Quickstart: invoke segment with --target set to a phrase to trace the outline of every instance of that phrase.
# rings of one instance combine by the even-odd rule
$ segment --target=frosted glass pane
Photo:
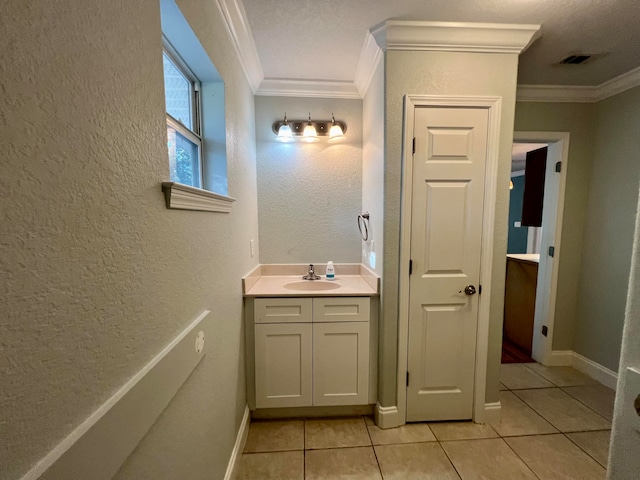
[[[164,79],[165,90],[166,110],[169,115],[178,120],[189,129],[193,131],[193,126],[192,101],[192,83],[182,73],[165,53],[163,53]]]

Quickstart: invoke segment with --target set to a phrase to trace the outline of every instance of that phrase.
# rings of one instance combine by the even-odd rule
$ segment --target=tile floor
[[[614,396],[614,391],[569,367],[546,367],[536,364],[503,364],[501,374],[502,420],[494,425],[479,425],[468,422],[415,423],[388,430],[379,429],[369,417],[334,418],[264,421],[252,422],[244,453],[239,464],[235,480],[370,480],[413,480],[530,479],[534,480],[605,479]]]

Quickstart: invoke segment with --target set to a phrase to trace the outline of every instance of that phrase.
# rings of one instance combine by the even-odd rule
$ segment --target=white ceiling
[[[353,82],[360,55],[369,29],[386,19],[443,21],[542,24],[542,36],[521,55],[518,84],[539,85],[599,85],[640,65],[640,0],[322,0],[242,0],[266,79],[328,80]],[[583,65],[558,66],[558,62],[567,55],[580,52],[604,55]]]

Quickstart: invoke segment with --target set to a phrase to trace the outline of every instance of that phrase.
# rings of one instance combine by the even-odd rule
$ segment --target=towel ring
[[[368,225],[369,221],[369,212],[364,212],[366,213],[359,214],[357,219],[358,223],[358,227],[363,241],[367,241],[369,237]]]

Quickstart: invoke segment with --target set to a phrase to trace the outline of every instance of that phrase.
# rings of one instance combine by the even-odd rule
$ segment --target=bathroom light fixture
[[[319,137],[328,137],[332,141],[338,140],[344,138],[347,127],[346,123],[335,119],[333,115],[331,120],[311,120],[310,113],[307,120],[288,120],[285,113],[285,119],[276,121],[272,124],[272,130],[277,136],[276,140],[280,141],[289,142],[294,141],[296,137],[302,137],[301,140],[308,142],[314,142],[319,140]],[[281,130],[285,125],[291,133],[291,137],[286,136],[287,129],[286,128],[281,136]],[[343,135],[339,136],[338,128]],[[315,136],[313,133],[315,129]]]
[[[329,131],[329,136],[330,140],[336,140],[344,137],[344,133],[342,127],[338,124],[336,122],[334,116],[332,112],[332,125]]]
[[[514,186],[513,182],[511,179],[510,182],[509,186],[510,190],[513,190]]]
[[[304,129],[302,137],[302,141],[311,143],[318,141],[318,137],[317,132],[315,126],[311,122],[311,117],[309,112],[308,121]]]
[[[284,119],[283,123],[279,127],[277,131],[277,140],[281,142],[288,143],[294,141],[293,134],[291,128],[288,123],[287,117],[285,111]]]

